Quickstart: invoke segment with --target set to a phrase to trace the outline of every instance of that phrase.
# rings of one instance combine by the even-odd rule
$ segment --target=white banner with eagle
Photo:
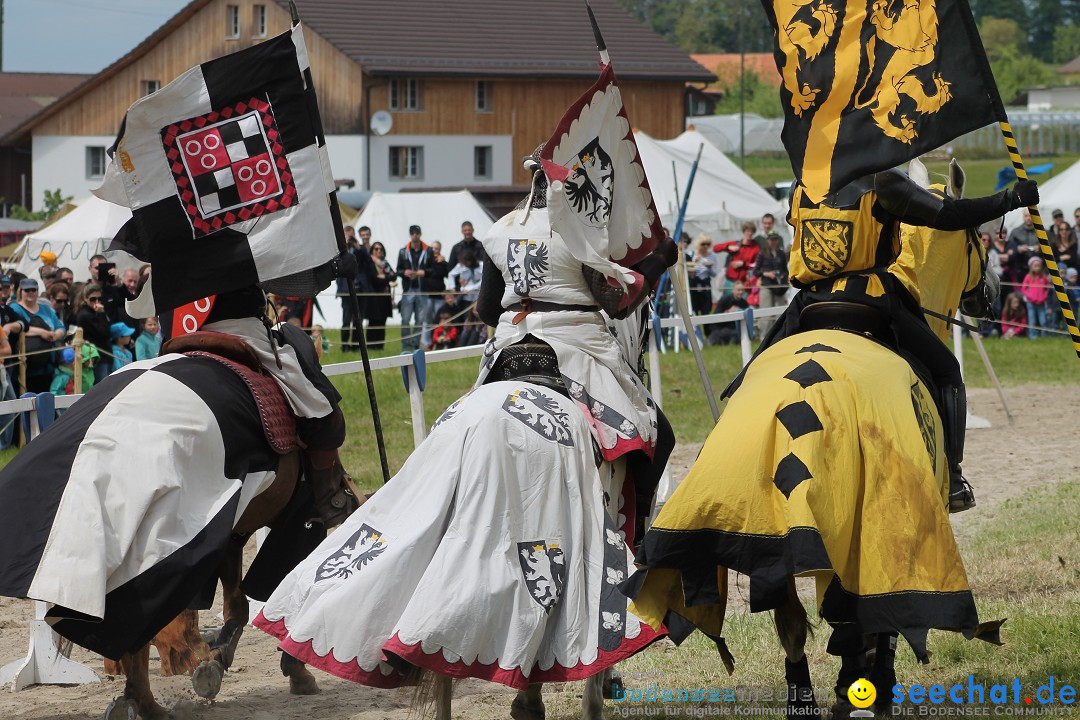
[[[575,256],[584,264],[602,273],[626,291],[626,303],[630,304],[643,287],[643,277],[629,268],[655,249],[664,234],[613,69],[593,20],[603,63],[600,77],[568,110],[541,152],[541,163],[549,181],[547,203],[552,229],[560,235]]]

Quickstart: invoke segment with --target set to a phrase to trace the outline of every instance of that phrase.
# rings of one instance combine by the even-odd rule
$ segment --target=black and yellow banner
[[[782,78],[781,97],[786,117],[783,139],[796,175],[816,203],[859,176],[893,167],[962,135],[1000,119],[1001,104],[966,0],[762,0],[775,32],[777,66]]]

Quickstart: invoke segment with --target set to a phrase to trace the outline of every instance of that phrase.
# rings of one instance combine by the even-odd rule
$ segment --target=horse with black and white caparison
[[[657,626],[664,622],[678,642],[698,628],[718,643],[730,673],[735,665],[721,638],[726,609],[728,569],[750,576],[750,611],[774,610],[776,628],[785,651],[789,718],[816,712],[805,649],[808,615],[796,593],[795,577],[815,578],[819,614],[834,627],[829,650],[843,658],[836,689],[843,714],[848,685],[866,677],[879,689],[877,711],[888,713],[896,677],[892,662],[900,634],[924,662],[928,629],[951,630],[997,643],[999,622],[981,624],[949,520],[949,471],[943,425],[928,385],[859,308],[838,308],[833,329],[803,330],[776,342],[753,359],[690,472],[656,518],[637,557],[640,570],[622,587],[635,599],[630,610]],[[905,229],[903,248],[887,273],[913,285],[923,308],[951,318],[965,297],[987,305],[986,253],[974,232]],[[857,329],[843,329],[847,310],[856,311]],[[962,173],[954,166],[951,192],[962,186]]]
[[[618,589],[632,565],[639,481],[666,465],[670,430],[655,408],[637,371],[645,342],[641,314],[614,313],[624,319],[610,320],[586,279],[587,272],[552,227],[546,206],[532,206],[503,217],[483,240],[488,258],[478,308],[485,323],[499,325],[485,349],[475,389],[447,408],[398,473],[281,583],[253,624],[278,638],[282,649],[307,664],[360,684],[386,688],[416,683],[433,690],[436,718],[450,718],[451,679],[471,677],[501,683],[518,691],[510,712],[518,720],[543,719],[542,683],[586,680],[582,715],[589,720],[602,718],[604,681],[613,666],[665,635],[628,611],[628,600]]]
[[[314,512],[310,484],[302,481],[295,420],[276,380],[260,371],[258,357],[238,340],[226,357],[207,352],[170,354],[128,365],[98,384],[0,471],[0,508],[6,553],[0,564],[0,595],[35,598],[53,604],[46,617],[58,634],[119,663],[127,677],[124,695],[110,705],[105,717],[159,720],[170,716],[154,699],[149,683],[149,641],[189,607],[209,607],[218,581],[223,585],[225,625],[209,646],[194,632],[183,633],[192,647],[175,658],[182,663],[198,662],[192,681],[199,696],[216,696],[248,617],[247,595],[264,599],[296,561],[326,536]],[[242,546],[253,531],[268,525],[272,530],[240,587]],[[299,661],[282,659],[294,693],[318,692],[314,679]]]

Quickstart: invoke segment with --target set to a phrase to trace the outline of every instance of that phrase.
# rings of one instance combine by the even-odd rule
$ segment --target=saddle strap
[[[182,353],[189,357],[204,357],[218,362],[231,370],[247,385],[257,406],[266,439],[275,452],[279,454],[287,454],[297,448],[297,422],[281,388],[273,377],[217,354],[198,350]]]

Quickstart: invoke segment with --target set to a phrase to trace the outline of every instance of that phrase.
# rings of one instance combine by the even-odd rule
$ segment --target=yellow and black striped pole
[[[1077,326],[1076,318],[1065,290],[1058,264],[1041,219],[1038,207],[1028,207],[1035,229],[1041,254],[1048,271],[1075,351],[1080,359],[1080,331]],[[1026,181],[1028,177],[1011,126],[1007,121],[998,121],[1017,179]]]

